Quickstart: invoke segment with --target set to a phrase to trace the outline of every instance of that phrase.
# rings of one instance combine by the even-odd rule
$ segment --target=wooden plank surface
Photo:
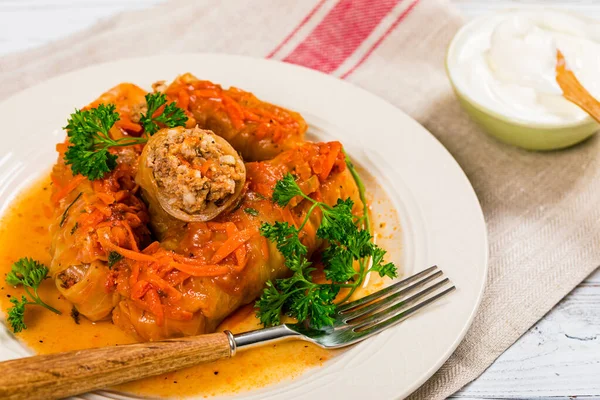
[[[543,319],[502,355],[488,370],[475,381],[456,394],[453,398],[480,399],[578,398],[600,398],[600,272],[597,271],[568,296]]]
[[[575,398],[600,399],[600,272],[599,270],[568,296],[542,320],[501,356],[482,376],[454,396],[454,398],[473,399],[527,399],[550,400]],[[153,6],[162,0],[0,0],[0,55],[28,49],[85,29],[101,19],[109,18],[119,12]],[[600,19],[600,0],[552,0],[538,1],[506,0],[451,0],[468,18],[497,10],[514,7],[555,8],[577,12]]]

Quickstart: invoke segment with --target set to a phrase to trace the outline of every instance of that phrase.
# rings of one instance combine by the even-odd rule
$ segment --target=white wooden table
[[[453,397],[469,399],[537,399],[600,398],[600,271],[597,271],[567,297],[543,319],[497,360],[481,377]],[[0,0],[0,55],[35,47],[85,28],[102,18],[107,18],[121,11],[137,9],[151,6],[161,0]],[[527,5],[561,8],[582,13],[600,20],[600,0],[549,0],[536,2],[513,0],[450,0],[469,17],[499,9]]]

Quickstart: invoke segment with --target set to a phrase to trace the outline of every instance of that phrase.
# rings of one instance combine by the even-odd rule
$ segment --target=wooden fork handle
[[[202,363],[233,356],[235,349],[230,332],[212,334],[162,341],[99,348],[23,358],[0,363],[0,399],[14,400],[29,399],[56,399],[70,396],[176,370]]]

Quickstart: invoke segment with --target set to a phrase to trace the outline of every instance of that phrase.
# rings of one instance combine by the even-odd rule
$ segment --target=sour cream
[[[562,97],[562,92],[555,79],[556,54],[558,49],[564,54],[568,67],[572,70],[585,88],[596,98],[600,98],[600,25],[572,15],[555,11],[519,11],[515,10],[476,20],[465,28],[460,41],[455,43],[453,52],[448,59],[448,67],[454,83],[460,91],[474,102],[494,112],[524,123],[553,124],[565,124],[578,122],[590,118],[584,111]]]

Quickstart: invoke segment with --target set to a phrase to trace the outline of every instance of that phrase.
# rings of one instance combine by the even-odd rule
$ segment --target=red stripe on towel
[[[360,59],[356,65],[342,75],[340,79],[344,79],[352,73],[366,61],[370,56],[379,46],[397,27],[412,11],[416,6],[420,0],[416,0],[402,13],[398,17],[390,27],[374,44],[364,56]]]
[[[307,24],[314,15],[321,7],[325,2],[327,0],[321,0],[304,18],[300,23],[281,43],[270,53],[265,58],[272,58],[284,45],[288,43],[303,26]]]
[[[387,14],[398,4],[400,0],[341,0],[325,17],[302,43],[284,59],[284,61],[305,66],[327,73],[333,72],[348,58],[373,31]]]

